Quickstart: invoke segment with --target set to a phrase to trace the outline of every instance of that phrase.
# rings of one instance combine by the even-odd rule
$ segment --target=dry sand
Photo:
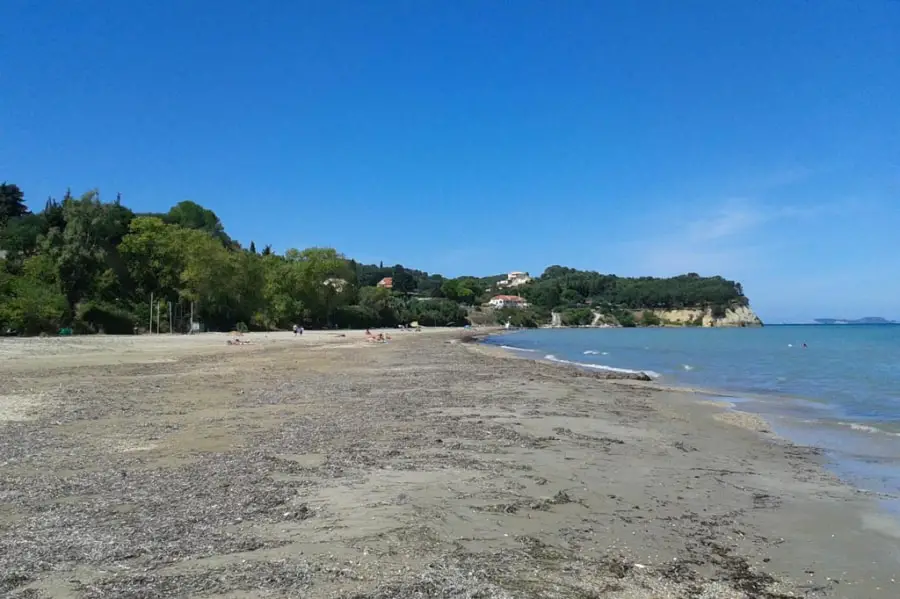
[[[248,335],[251,346],[225,346],[225,336],[0,340],[0,595],[15,597],[172,597],[519,598],[682,598],[900,597],[892,578],[899,569],[897,524],[877,512],[870,497],[841,484],[820,467],[816,450],[792,446],[765,433],[765,423],[697,400],[696,395],[604,380],[568,369],[499,355],[446,341],[459,333],[394,333],[391,344],[366,344],[358,331],[341,338],[332,333]]]

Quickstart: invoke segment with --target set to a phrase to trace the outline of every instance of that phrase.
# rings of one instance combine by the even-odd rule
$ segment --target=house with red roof
[[[392,289],[393,285],[393,277],[386,277],[377,282],[377,287],[385,288],[388,289]]]

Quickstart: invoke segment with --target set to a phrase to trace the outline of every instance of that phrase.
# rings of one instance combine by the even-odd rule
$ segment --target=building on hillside
[[[525,284],[532,280],[532,279],[527,272],[515,271],[507,273],[507,278],[498,282],[498,287],[516,287]]]
[[[495,309],[510,308],[526,308],[529,304],[525,299],[519,296],[507,295],[497,295],[489,300],[488,304]]]
[[[377,287],[380,287],[388,289],[392,289],[393,285],[393,277],[386,277],[377,282]]]

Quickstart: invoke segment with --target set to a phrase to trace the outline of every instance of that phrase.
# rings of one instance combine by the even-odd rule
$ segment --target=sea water
[[[776,433],[798,443],[824,449],[831,467],[848,482],[891,498],[900,498],[900,325],[800,325],[757,328],[667,328],[547,329],[523,331],[491,338],[488,342],[538,358],[602,370],[644,371],[665,384],[710,390],[725,396],[739,409],[756,413],[766,418]],[[900,502],[892,501],[889,507],[899,513]]]

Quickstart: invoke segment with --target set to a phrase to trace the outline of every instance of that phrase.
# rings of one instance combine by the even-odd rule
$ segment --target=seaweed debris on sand
[[[400,336],[376,352],[351,335],[344,339],[309,334],[294,344],[256,337],[252,351],[228,352],[219,339],[200,352],[184,341],[147,340],[164,348],[141,354],[141,340],[94,340],[95,348],[66,354],[57,342],[52,361],[34,354],[9,361],[0,381],[0,549],[0,595],[23,598],[286,597],[401,598],[665,598],[896,597],[894,546],[883,530],[863,530],[859,524],[872,514],[868,498],[840,484],[818,466],[815,454],[715,418],[718,409],[685,395],[613,381],[549,364],[494,357],[463,343],[445,344],[455,333]]]

